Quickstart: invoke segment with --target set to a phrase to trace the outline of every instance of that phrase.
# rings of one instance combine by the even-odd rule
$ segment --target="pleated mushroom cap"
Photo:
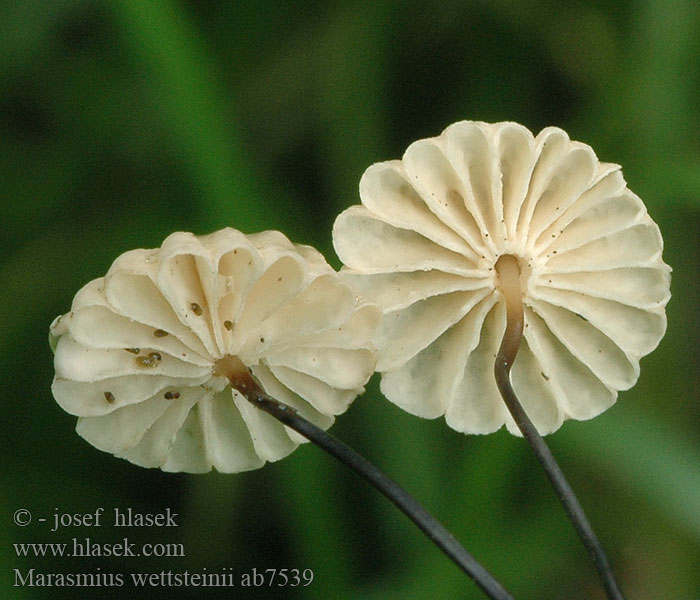
[[[384,314],[376,339],[382,391],[389,400],[417,416],[432,418],[444,415],[451,428],[468,433],[490,433],[505,424],[512,433],[519,433],[499,395],[493,373],[494,360],[505,329],[505,305],[494,266],[501,255],[513,255],[518,259],[525,321],[524,337],[512,373],[513,386],[528,414],[542,435],[557,430],[565,419],[589,420],[614,404],[618,391],[631,388],[639,377],[639,359],[655,349],[666,330],[665,306],[670,297],[670,269],[662,260],[663,239],[640,199],[628,189],[618,165],[599,162],[590,146],[570,140],[565,132],[551,126],[535,136],[523,126],[508,122],[492,124],[463,121],[451,125],[438,137],[417,141],[408,148],[402,159],[378,163],[367,169],[360,182],[361,205],[350,207],[336,219],[333,236],[336,252],[345,265],[342,274],[357,289],[382,307]]]
[[[374,371],[375,357],[372,341],[381,313],[377,307],[357,297],[353,289],[311,247],[294,245],[278,231],[247,235],[232,229],[225,229],[204,237],[182,232],[170,235],[159,249],[129,251],[118,258],[105,276],[89,283],[76,295],[70,312],[56,319],[50,328],[55,357],[54,397],[64,410],[79,417],[76,431],[94,446],[140,465],[171,471],[204,472],[214,468],[225,473],[257,468],[287,455],[306,439],[248,403],[223,373],[231,368],[249,371],[268,394],[297,409],[302,416],[325,429],[349,406]]]

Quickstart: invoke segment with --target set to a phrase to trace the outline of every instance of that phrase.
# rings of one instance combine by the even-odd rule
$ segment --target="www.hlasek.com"
[[[125,537],[118,542],[98,543],[88,537],[83,539],[74,538],[69,542],[39,543],[13,543],[17,557],[77,557],[81,558],[106,557],[185,557],[184,543],[145,543],[139,546],[135,543],[129,542],[129,538]]]
[[[185,571],[177,572],[170,570],[151,573],[133,573],[127,574],[102,572],[99,568],[94,573],[42,573],[33,568],[23,572],[19,569],[14,569],[14,587],[122,587],[129,585],[136,587],[268,587],[306,587],[313,582],[314,574],[312,569],[295,569],[277,568],[256,569],[236,575],[231,568],[224,568],[218,571],[209,571],[205,568],[200,572]]]

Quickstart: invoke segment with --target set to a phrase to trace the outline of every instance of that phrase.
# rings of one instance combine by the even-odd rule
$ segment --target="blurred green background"
[[[139,468],[93,449],[73,432],[75,422],[51,398],[52,358],[47,341],[48,326],[85,282],[103,274],[116,256],[132,247],[156,247],[174,229],[204,233],[229,225],[247,232],[279,228],[295,241],[317,245],[336,267],[329,231],[336,214],[358,201],[357,184],[364,169],[375,161],[399,157],[412,140],[435,135],[456,119],[515,120],[535,131],[554,124],[594,147],[602,160],[620,163],[631,188],[643,198],[665,236],[665,260],[674,268],[668,332],[657,351],[642,361],[641,381],[592,423],[568,422],[549,440],[608,551],[629,600],[700,599],[700,416],[698,354],[700,249],[700,4],[695,0],[485,1],[160,1],[26,0],[0,3],[0,356],[4,389],[0,469],[0,553],[2,598],[222,598],[223,590],[190,588],[107,588],[77,589],[13,587],[14,571],[117,573],[229,569],[236,577],[255,568],[313,569],[314,583],[301,588],[234,588],[229,598],[482,599],[480,591],[385,500],[345,468],[310,444],[264,469],[234,476],[169,474]],[[381,467],[419,498],[517,598],[584,600],[603,598],[592,567],[548,485],[522,441],[504,433],[470,438],[453,432],[443,422],[414,419],[381,398],[375,380],[331,430]],[[185,558],[18,558],[13,542],[68,542],[74,537],[114,543],[125,535],[137,543],[183,543]],[[92,513],[97,507],[178,512],[177,529],[72,528],[50,533],[53,512]],[[12,514],[23,507],[35,515],[27,528],[13,525]]]

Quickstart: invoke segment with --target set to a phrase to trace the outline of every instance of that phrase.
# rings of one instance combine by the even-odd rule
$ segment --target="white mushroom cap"
[[[172,233],[157,250],[134,250],[121,255],[103,277],[89,283],[76,295],[70,312],[54,321],[50,329],[55,349],[54,397],[64,410],[79,417],[77,433],[98,448],[144,466],[171,471],[204,472],[214,468],[225,473],[253,469],[286,456],[306,439],[251,405],[218,369],[226,358],[250,372],[268,394],[297,409],[302,416],[325,429],[349,406],[374,371],[375,357],[371,341],[382,313],[373,305],[359,298],[313,247],[294,245],[279,232],[265,232],[247,236],[231,228],[200,237],[187,233]]]
[[[551,126],[536,136],[516,123],[463,122],[450,125],[439,137],[413,142],[401,160],[378,163],[367,169],[360,183],[361,206],[350,207],[337,218],[333,232],[335,249],[345,265],[343,275],[364,294],[381,305],[385,314],[376,338],[382,391],[388,399],[411,413],[430,419],[444,415],[449,426],[466,433],[489,433],[505,424],[512,433],[520,434],[499,395],[492,368],[505,328],[504,298],[493,266],[502,254],[518,258],[525,323],[524,337],[511,375],[515,392],[541,434],[555,432],[566,418],[582,420],[597,416],[615,402],[618,390],[630,389],[638,379],[640,358],[655,349],[666,330],[665,306],[670,297],[670,269],[662,260],[662,237],[640,199],[627,188],[618,165],[600,163],[590,146],[570,140],[565,132]]]

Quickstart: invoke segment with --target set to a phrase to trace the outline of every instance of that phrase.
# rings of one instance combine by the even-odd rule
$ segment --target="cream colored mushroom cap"
[[[497,391],[492,366],[505,329],[505,306],[493,265],[502,254],[518,257],[525,323],[524,338],[511,374],[513,386],[530,418],[542,434],[556,431],[565,419],[589,420],[614,404],[618,391],[632,387],[639,377],[639,359],[656,348],[666,329],[665,306],[670,297],[670,269],[662,260],[663,239],[640,199],[628,189],[618,165],[600,162],[589,145],[570,140],[564,131],[550,126],[536,136],[517,123],[462,122],[449,126],[440,136],[414,142],[401,159],[371,165],[360,182],[361,205],[350,207],[337,218],[333,232],[334,247],[344,264],[343,277],[383,308],[384,316],[376,338],[382,391],[388,399],[414,415],[431,418],[444,415],[451,428],[468,433],[490,433],[505,424],[512,433],[519,433]]]
[[[76,431],[94,446],[140,465],[171,471],[204,472],[214,468],[225,473],[253,469],[286,456],[306,439],[248,403],[216,366],[227,357],[235,357],[271,396],[297,409],[301,415],[324,429],[333,424],[334,416],[344,412],[374,371],[375,357],[372,341],[381,313],[377,307],[359,298],[314,248],[293,244],[278,231],[247,235],[232,229],[225,229],[204,237],[182,232],[171,234],[157,250],[133,250],[118,257],[105,276],[89,283],[76,295],[70,312],[56,319],[50,328],[55,352],[54,396],[62,408],[79,418]]]

